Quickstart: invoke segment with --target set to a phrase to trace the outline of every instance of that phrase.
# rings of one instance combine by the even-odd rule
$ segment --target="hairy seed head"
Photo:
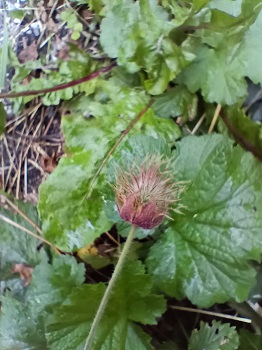
[[[151,229],[159,225],[168,214],[169,210],[178,199],[179,195],[183,189],[180,182],[174,183],[172,171],[168,169],[168,162],[163,160],[161,156],[146,157],[143,163],[139,165],[135,164],[131,166],[128,170],[119,169],[116,175],[116,183],[115,187],[116,195],[116,201],[119,213],[122,219],[144,229]]]

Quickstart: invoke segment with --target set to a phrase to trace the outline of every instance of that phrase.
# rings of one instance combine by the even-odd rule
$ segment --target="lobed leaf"
[[[101,33],[100,40],[104,50],[107,55],[112,58],[117,58],[119,66],[123,66],[130,72],[136,72],[143,68],[147,71],[147,78],[144,83],[145,89],[154,95],[162,93],[166,88],[168,84],[194,57],[186,53],[173,41],[168,38],[169,33],[176,26],[170,21],[168,21],[168,13],[160,6],[156,0],[144,0],[140,2],[134,2],[130,0],[126,0],[118,3],[109,10],[101,23]]]
[[[181,203],[184,207],[182,215],[173,215],[174,221],[170,223],[164,234],[160,238],[151,248],[147,260],[147,264],[149,271],[153,276],[157,286],[171,296],[181,297],[186,296],[195,304],[205,307],[231,299],[242,301],[246,299],[251,288],[255,281],[255,271],[248,263],[248,259],[258,259],[261,252],[261,218],[260,214],[262,200],[260,180],[261,176],[261,165],[251,156],[238,147],[234,147],[228,139],[220,135],[198,137],[187,137],[182,140],[177,150],[177,156],[174,166],[176,170],[178,180],[188,181],[187,187],[181,198]]]
[[[244,78],[247,75],[253,78],[254,64],[259,54],[256,48],[260,45],[256,41],[260,19],[260,13],[262,2],[255,0],[250,1],[246,0],[237,2],[212,1],[207,5],[211,9],[209,17],[204,18],[201,24],[196,29],[194,36],[189,37],[180,45],[187,51],[194,55],[195,59],[184,69],[178,78],[178,82],[185,84],[188,89],[193,93],[200,89],[204,99],[208,102],[215,102],[225,105],[231,105],[243,100],[246,94],[247,87]],[[255,82],[258,82],[256,74]]]
[[[213,350],[234,350],[238,349],[239,342],[239,338],[234,326],[233,328],[228,324],[223,324],[220,322],[213,321],[211,326],[202,322],[200,325],[200,329],[192,332],[189,342],[188,350],[200,350],[204,349]]]
[[[226,126],[227,126],[229,133],[233,135],[236,140],[245,150],[250,152],[259,159],[262,160],[262,126],[260,123],[256,123],[247,116],[237,106],[233,106],[226,109],[225,112],[221,112],[221,115]]]
[[[0,217],[0,294],[2,294],[8,290],[13,294],[18,296],[24,294],[25,281],[22,281],[19,275],[12,272],[12,268],[17,264],[27,264],[33,267],[42,261],[47,261],[47,256],[44,250],[42,249],[38,252],[38,247],[41,242],[37,239],[4,221]],[[31,224],[20,215],[13,213],[12,211],[0,206],[0,213],[3,217],[13,221],[15,223],[31,231],[36,234],[38,234]],[[15,201],[15,203],[21,211],[28,216],[31,220],[39,225],[39,221],[36,208],[33,205]]]
[[[137,261],[125,265],[118,280],[100,325],[95,342],[94,349],[119,349],[117,350],[133,349],[134,343],[138,349],[152,349],[149,343],[150,338],[137,326],[132,322],[139,322],[145,324],[156,324],[156,317],[161,316],[165,309],[165,303],[163,297],[151,293],[152,288],[151,277],[145,274],[144,269],[141,263]],[[55,308],[49,318],[47,326],[47,337],[49,348],[58,350],[76,349],[82,349],[87,335],[105,289],[101,283],[97,285],[84,285],[74,290],[69,297],[62,305]]]
[[[255,22],[248,30],[245,36],[243,51],[245,52],[246,58],[246,62],[244,70],[246,76],[248,76],[254,83],[258,83],[262,84],[262,69],[260,64],[259,64],[262,52],[261,39],[260,41],[261,36],[262,24],[262,12],[261,10]]]
[[[229,44],[228,42],[219,48],[215,49],[201,44],[200,41],[192,40],[190,37],[185,44],[188,47],[192,47],[192,52],[197,58],[188,67],[184,69],[179,78],[179,81],[183,82],[192,93],[200,89],[205,100],[209,102],[216,102],[225,105],[231,105],[235,103],[246,95],[247,87],[244,78],[244,63],[239,44],[233,42]]]
[[[14,299],[9,296],[2,297],[2,302],[0,320],[0,348],[4,350],[48,350],[44,330],[43,316],[39,314],[37,309],[31,308],[27,305],[19,301]]]
[[[85,271],[82,263],[78,265],[74,257],[67,256],[61,256],[54,258],[52,266],[43,260],[34,270],[32,276],[32,281],[26,290],[24,302],[20,302],[9,296],[2,297],[2,304],[0,318],[0,341],[1,349],[8,350],[29,350],[50,349],[47,345],[45,334],[45,324],[47,316],[51,306],[60,305],[71,294],[74,289],[83,284]]]
[[[153,105],[154,113],[158,116],[162,118],[166,118],[182,116],[186,119],[189,117],[195,117],[196,111],[197,98],[196,95],[192,94],[183,86],[177,86],[177,87],[170,89],[166,92],[158,97]]]
[[[60,305],[62,301],[68,297],[76,287],[78,287],[82,285],[84,281],[85,269],[84,265],[77,263],[74,257],[65,255],[53,258],[52,266],[48,262],[43,262],[36,266],[32,275],[32,281],[27,289],[26,300],[34,309],[41,313],[45,310],[46,306],[50,307],[50,305]]]

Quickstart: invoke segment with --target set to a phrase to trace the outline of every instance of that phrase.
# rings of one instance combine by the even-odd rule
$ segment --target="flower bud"
[[[181,183],[172,182],[172,172],[168,168],[168,163],[159,156],[154,156],[150,157],[147,157],[141,165],[132,165],[127,171],[120,169],[116,175],[116,183],[115,187],[116,195],[116,202],[120,216],[123,220],[127,221],[136,226],[146,229],[151,229],[159,225],[168,214],[169,210],[173,204],[178,200],[178,196],[182,189]]]

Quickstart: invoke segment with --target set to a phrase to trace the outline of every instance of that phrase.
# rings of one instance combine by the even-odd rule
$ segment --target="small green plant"
[[[67,26],[68,28],[73,30],[71,37],[74,40],[78,40],[80,37],[83,30],[83,26],[81,22],[80,23],[77,17],[77,16],[73,10],[74,9],[66,8],[61,14],[61,19],[67,23]]]

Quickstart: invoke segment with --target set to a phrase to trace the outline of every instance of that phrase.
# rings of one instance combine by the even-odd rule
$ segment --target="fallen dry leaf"
[[[40,160],[40,165],[44,171],[48,173],[52,173],[53,171],[56,167],[58,163],[58,161],[60,157],[55,153],[50,157],[49,155],[45,154],[41,155]]]
[[[25,46],[23,50],[18,54],[18,58],[20,62],[20,63],[24,63],[29,61],[33,61],[37,59],[38,57],[38,52],[36,42],[33,42],[31,45]]]
[[[15,273],[19,273],[21,280],[25,281],[24,286],[28,286],[29,285],[31,281],[33,268],[30,265],[23,263],[19,264],[15,264],[12,269],[12,272]]]
[[[69,59],[69,46],[65,45],[67,46],[64,46],[59,50],[57,54],[59,56],[57,57],[64,61],[68,61]]]

